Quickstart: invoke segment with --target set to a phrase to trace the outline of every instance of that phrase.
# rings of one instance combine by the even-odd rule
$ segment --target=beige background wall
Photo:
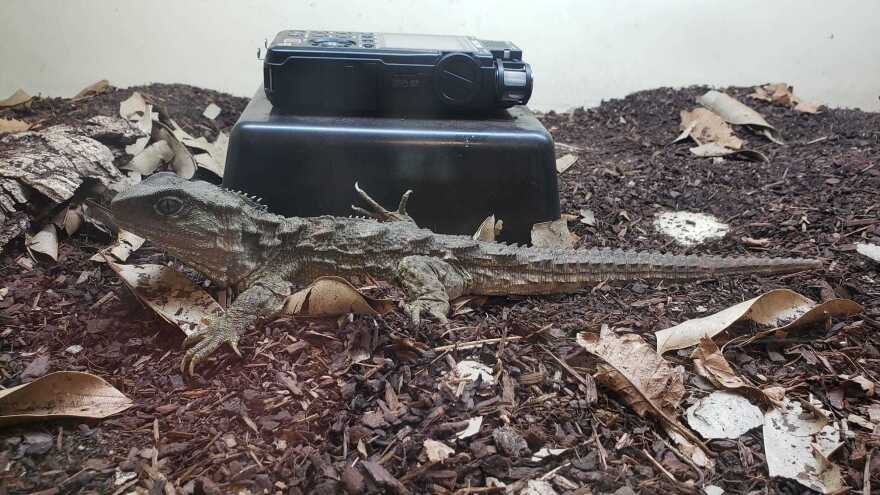
[[[150,82],[183,82],[244,95],[252,94],[262,77],[255,49],[278,30],[289,27],[352,30],[470,34],[487,38],[509,38],[522,47],[537,76],[532,107],[563,110],[654,87],[697,84],[744,85],[772,81],[789,81],[803,97],[835,105],[880,111],[880,1],[643,0],[639,1],[433,0],[260,0],[238,1],[180,0],[0,0],[0,99],[18,88],[48,95],[71,96],[82,87],[103,77],[119,87]]]

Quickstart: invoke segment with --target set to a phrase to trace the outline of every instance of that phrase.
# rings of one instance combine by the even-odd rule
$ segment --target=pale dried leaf
[[[586,225],[591,226],[595,226],[596,222],[595,215],[592,209],[583,208],[579,211],[580,217],[580,222]]]
[[[721,147],[733,150],[741,149],[744,143],[742,139],[737,137],[728,123],[718,115],[704,108],[696,108],[690,111],[682,110],[680,114],[681,121],[680,128],[684,131],[699,145],[714,143]]]
[[[29,95],[21,89],[19,89],[9,97],[0,101],[0,109],[5,108],[14,107],[25,104],[31,101],[33,97]]]
[[[763,415],[760,409],[752,404],[746,397],[723,391],[717,391],[699,400],[687,410],[688,425],[706,439],[735,439],[749,431],[763,424]]]
[[[131,170],[143,175],[149,175],[156,171],[162,165],[170,161],[174,158],[174,152],[165,140],[159,140],[149,145],[136,155],[125,165],[121,167],[124,170]]]
[[[793,87],[785,83],[774,83],[754,88],[754,92],[748,96],[753,98],[770,102],[777,105],[792,108],[797,111],[807,113],[818,113],[821,105],[813,102],[805,101],[794,95]]]
[[[131,232],[120,229],[115,243],[107,248],[106,251],[120,262],[126,261],[131,254],[142,246],[145,241],[145,239]]]
[[[540,462],[548,458],[561,455],[569,450],[568,448],[553,448],[543,447],[533,454],[531,458],[531,462]]]
[[[213,121],[221,112],[221,108],[217,105],[212,102],[207,106],[203,112],[203,116]]]
[[[696,147],[689,148],[689,151],[696,156],[703,157],[726,157],[758,162],[769,162],[769,158],[759,151],[748,149],[740,149],[738,150],[727,148],[717,143],[707,143]]]
[[[852,301],[843,299],[834,299],[818,305],[813,301],[797,293],[787,289],[775,289],[752,299],[748,300],[706,317],[689,320],[673,327],[655,332],[657,343],[657,353],[662,354],[671,350],[686,348],[697,344],[702,337],[712,337],[723,331],[738,321],[748,319],[764,326],[775,327],[754,337],[759,338],[775,332],[784,331],[824,320],[827,316],[846,315],[854,314],[862,310],[861,306]]]
[[[779,399],[775,394],[769,395],[759,388],[747,383],[736,374],[724,357],[721,351],[711,338],[703,337],[693,355],[694,365],[697,374],[706,378],[714,385],[720,389],[738,392],[764,404],[773,405],[779,405]]]
[[[454,379],[465,382],[474,382],[479,379],[483,384],[490,385],[495,385],[495,379],[491,367],[477,361],[469,360],[462,360],[457,363],[454,372]]]
[[[32,126],[28,123],[20,120],[14,119],[4,119],[0,118],[0,133],[14,133],[26,131]]]
[[[880,245],[875,244],[861,243],[855,243],[856,252],[880,264]]]
[[[50,222],[46,225],[36,234],[28,239],[26,242],[27,249],[31,252],[35,252],[43,254],[49,257],[54,261],[58,260],[59,243],[57,230],[54,224]]]
[[[365,315],[375,315],[384,314],[393,310],[394,305],[391,300],[370,298],[362,294],[345,279],[338,277],[319,277],[310,286],[293,294],[286,299],[282,311],[287,314],[308,317],[330,317],[343,315],[351,313]]]
[[[54,218],[53,222],[58,229],[62,229],[70,236],[77,232],[81,226],[83,219],[80,206],[75,207],[68,207],[60,211]]]
[[[431,439],[425,439],[423,442],[424,449],[427,459],[431,462],[442,462],[455,454],[455,450],[442,442]]]
[[[718,115],[727,122],[734,125],[744,125],[756,129],[773,141],[781,145],[782,143],[775,128],[771,125],[758,113],[752,109],[726,94],[717,91],[711,90],[698,98],[698,102],[702,105]]]
[[[494,242],[504,226],[502,220],[496,220],[494,215],[490,215],[480,225],[475,233],[472,237],[475,240],[490,242]]]
[[[873,397],[875,393],[876,386],[875,382],[872,381],[861,375],[849,376],[851,375],[838,375],[838,377],[859,387],[864,395],[868,397]]]
[[[104,380],[91,374],[69,371],[51,373],[25,384],[0,391],[0,428],[22,423],[65,417],[101,419],[120,412],[132,406],[132,401]]]
[[[193,157],[198,165],[209,170],[214,173],[219,177],[223,177],[229,138],[227,134],[221,132],[213,143],[208,142],[205,137],[193,138],[188,136],[181,138],[181,143],[188,147],[206,152],[194,155]]]
[[[120,102],[119,114],[123,118],[129,121],[139,121],[140,117],[148,113],[147,111],[149,107],[151,107],[139,92],[133,92],[127,99]]]
[[[635,334],[619,335],[610,330],[607,326],[603,326],[600,333],[582,332],[577,335],[576,340],[586,351],[602,360],[598,368],[597,381],[619,394],[633,409],[640,417],[648,413],[657,417],[669,428],[677,432],[702,450],[702,455],[706,455],[706,448],[695,434],[679,423],[675,418],[676,410],[685,393],[684,384],[684,369],[680,366],[674,368],[651,348],[641,337]]]
[[[465,429],[455,434],[456,439],[461,439],[468,438],[475,435],[479,433],[483,420],[483,416],[477,416],[479,417],[470,418],[467,425]]]
[[[807,487],[824,494],[837,493],[842,491],[844,487],[840,469],[837,465],[829,462],[828,457],[841,446],[839,426],[821,415],[812,416],[804,412],[800,403],[786,400],[781,408],[775,408],[765,413],[763,431],[766,460],[770,476],[778,476],[792,479]]]
[[[531,232],[531,242],[534,247],[565,248],[573,248],[578,239],[576,235],[570,232],[565,219],[559,219],[554,221],[537,223],[533,225]]]
[[[104,92],[109,88],[109,82],[107,79],[103,79],[87,86],[77,93],[73,98],[74,101],[85,98],[95,96]]]
[[[108,264],[120,277],[138,298],[157,313],[163,319],[181,329],[186,335],[190,335],[197,329],[205,328],[225,312],[219,304],[203,289],[174,269],[161,265],[150,264],[138,265],[120,265],[107,258]]]
[[[160,122],[156,122],[156,127],[153,134],[156,141],[162,140],[166,141],[174,153],[172,163],[172,167],[177,175],[186,179],[192,178],[195,173],[197,165],[191,153],[178,137],[180,133],[173,131]]]
[[[561,174],[568,170],[572,166],[577,162],[579,156],[572,154],[566,154],[556,160],[556,168],[558,173]]]

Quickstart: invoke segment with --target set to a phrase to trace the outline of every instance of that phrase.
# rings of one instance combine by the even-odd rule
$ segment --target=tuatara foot
[[[444,301],[425,299],[418,299],[413,301],[404,303],[403,308],[415,327],[421,324],[423,316],[430,316],[436,319],[439,323],[444,324],[448,321],[446,316],[450,309],[450,305],[448,301]]]
[[[238,348],[239,334],[233,330],[222,319],[214,326],[210,327],[188,336],[183,343],[184,348],[189,348],[186,353],[181,363],[181,371],[193,375],[194,369],[198,363],[206,358],[216,350],[224,343],[228,343],[234,352],[241,358],[241,354]]]
[[[374,218],[382,222],[401,221],[415,224],[415,221],[407,214],[406,208],[409,197],[412,193],[412,190],[408,190],[402,194],[397,211],[392,212],[387,210],[371,197],[355,183],[355,189],[359,196],[370,206],[369,210],[352,205],[352,209],[359,214]]]

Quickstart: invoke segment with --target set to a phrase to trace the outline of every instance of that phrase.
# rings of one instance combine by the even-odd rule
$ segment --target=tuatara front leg
[[[369,206],[370,210],[352,205],[352,209],[356,212],[365,216],[374,218],[383,222],[401,221],[416,224],[414,220],[409,216],[406,210],[408,200],[413,190],[407,190],[401,197],[397,211],[389,211],[384,208],[367,193],[359,187],[358,183],[355,183],[355,189],[358,194]]]
[[[416,326],[420,324],[423,315],[432,316],[442,323],[446,323],[450,305],[449,301],[467,293],[470,285],[470,278],[466,273],[447,262],[437,258],[426,256],[408,256],[401,260],[397,269],[397,278],[400,285],[407,294],[407,299],[403,306],[405,311]]]
[[[224,343],[228,343],[235,353],[241,356],[238,346],[239,337],[252,325],[262,318],[271,318],[278,314],[286,297],[290,295],[290,287],[286,281],[274,279],[263,279],[256,282],[238,296],[228,308],[225,314],[204,330],[187,337],[184,342],[184,346],[189,348],[181,362],[181,370],[192,375],[196,364],[206,358]]]

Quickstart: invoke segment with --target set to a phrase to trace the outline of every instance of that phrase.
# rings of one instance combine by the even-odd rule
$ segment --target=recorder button
[[[451,104],[465,104],[471,101],[479,91],[481,85],[479,81],[480,69],[478,62],[471,56],[463,53],[450,53],[441,58],[435,69],[434,82],[437,93],[444,102]]]

